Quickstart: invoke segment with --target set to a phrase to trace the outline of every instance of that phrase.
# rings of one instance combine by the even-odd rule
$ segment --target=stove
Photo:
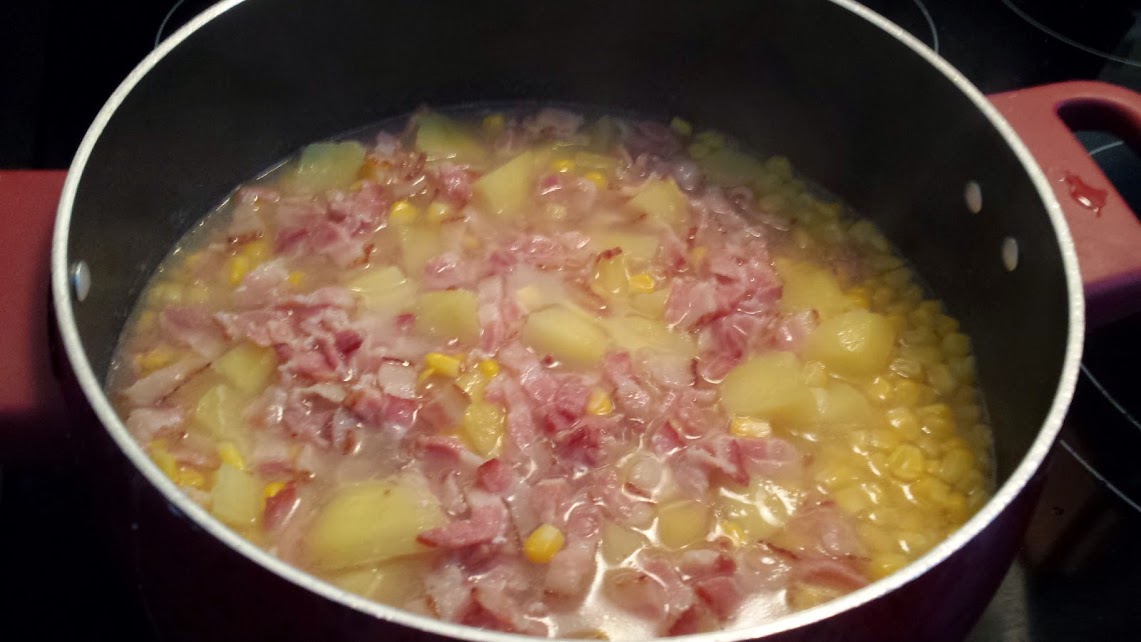
[[[994,599],[968,638],[969,642],[1134,639],[1141,615],[1134,602],[1141,580],[1141,401],[1132,364],[1141,360],[1141,318],[1136,316],[1090,332],[1072,408],[1049,460],[1043,494],[1019,555]],[[77,3],[49,1],[0,4],[0,67],[6,84],[0,104],[0,168],[64,169],[97,109],[131,68],[159,41],[210,4],[201,0]],[[83,535],[97,519],[85,501],[80,479],[67,463],[29,459],[5,465],[0,483],[0,639],[156,639],[143,600],[124,571],[114,566],[98,540]],[[865,4],[901,25],[950,61],[986,94],[1071,79],[1096,79],[1141,91],[1141,0],[868,0]],[[1141,157],[1122,141],[1105,132],[1085,131],[1076,134],[1136,213],[1141,210]],[[43,216],[50,218],[59,176],[41,194]],[[0,216],[20,216],[0,208]]]

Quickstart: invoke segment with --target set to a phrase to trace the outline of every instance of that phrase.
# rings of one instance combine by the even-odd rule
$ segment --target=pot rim
[[[341,589],[280,559],[235,533],[180,491],[173,481],[166,477],[133,438],[111,404],[84,351],[76,325],[67,251],[72,209],[84,168],[107,123],[136,84],[165,56],[197,30],[246,0],[223,0],[199,14],[157,46],[125,78],[98,113],[77,150],[67,174],[58,207],[51,252],[52,296],[62,343],[84,395],[111,438],[140,473],[163,494],[164,498],[209,534],[254,563],[308,591],[373,617],[439,635],[482,642],[535,639],[529,636],[485,630],[435,619],[372,601]],[[793,630],[856,608],[897,590],[941,563],[973,539],[1005,510],[1033,477],[1050,450],[1061,427],[1076,384],[1084,335],[1084,301],[1081,279],[1073,242],[1051,185],[1014,130],[978,89],[949,63],[907,31],[853,0],[826,0],[866,20],[918,54],[956,86],[983,113],[1015,153],[1041,198],[1058,242],[1065,275],[1069,310],[1066,350],[1053,401],[1039,433],[1016,468],[988,502],[961,527],[913,563],[888,576],[840,598],[754,626],[680,637],[695,642],[724,642],[760,638]]]

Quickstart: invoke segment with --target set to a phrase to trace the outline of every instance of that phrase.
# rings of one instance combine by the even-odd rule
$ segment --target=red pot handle
[[[0,297],[0,462],[22,461],[52,456],[62,448],[66,427],[60,390],[52,369],[49,311],[50,287],[50,245],[55,212],[65,175],[64,171],[0,171],[0,260],[2,264]]]
[[[1028,88],[992,95],[990,99],[1020,136],[1048,178],[1062,207],[1077,251],[1087,303],[1087,325],[1096,327],[1141,311],[1141,222],[1073,134],[1072,130],[1093,130],[1110,132],[1135,149],[1141,149],[1141,95],[1114,85],[1089,81],[1074,81]]]

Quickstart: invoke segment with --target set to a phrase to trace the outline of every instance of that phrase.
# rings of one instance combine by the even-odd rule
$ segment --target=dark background
[[[1141,585],[1141,512],[1131,498],[1141,498],[1141,424],[1136,424],[1140,321],[1131,319],[1089,336],[1083,378],[1053,462],[1045,495],[1019,560],[971,640],[1137,639],[1136,627],[1141,621],[1136,601]],[[210,3],[199,0],[173,0],[84,2],[0,0],[0,168],[65,168],[94,115],[121,80],[154,47],[157,31],[169,14],[166,35]],[[126,570],[110,559],[94,525],[98,522],[86,500],[83,479],[61,451],[59,461],[7,463],[0,473],[0,640],[153,640],[145,605]],[[922,10],[916,0],[868,0],[864,3],[894,20],[940,52],[986,93],[1076,78],[1102,79],[1141,91],[1141,25],[1138,0],[922,0]],[[1123,194],[1134,204],[1141,202],[1141,162],[1133,151],[1105,133],[1087,132],[1081,136]],[[1120,413],[1101,391],[1105,388],[1133,417]]]

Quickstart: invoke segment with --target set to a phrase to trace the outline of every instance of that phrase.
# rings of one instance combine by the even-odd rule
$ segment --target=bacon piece
[[[131,410],[125,423],[127,428],[135,438],[144,443],[149,441],[162,434],[174,432],[180,430],[184,422],[183,410],[176,407],[160,407],[156,408],[142,407]]]

